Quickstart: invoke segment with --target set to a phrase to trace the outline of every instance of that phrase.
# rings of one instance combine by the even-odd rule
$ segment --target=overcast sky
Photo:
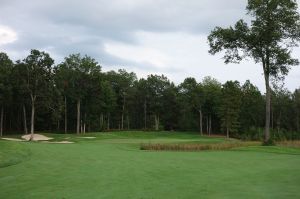
[[[28,55],[31,49],[39,49],[47,52],[59,63],[65,57],[73,53],[86,54],[96,59],[103,67],[104,71],[122,68],[137,73],[138,77],[145,77],[151,73],[167,75],[172,82],[179,83],[187,77],[194,77],[200,82],[204,76],[212,76],[223,83],[227,80],[237,80],[243,83],[248,78],[264,92],[264,83],[261,66],[254,64],[251,60],[245,61],[238,65],[233,64],[225,65],[221,59],[222,55],[212,56],[208,54],[207,35],[216,26],[228,26],[233,24],[240,18],[248,19],[245,17],[247,0],[120,0],[54,0],[47,1],[34,0],[0,0],[0,51],[6,52],[13,60],[22,59]],[[291,90],[300,87],[300,65],[292,69],[285,81],[285,86]],[[295,57],[300,58],[300,49],[296,48],[294,52]]]

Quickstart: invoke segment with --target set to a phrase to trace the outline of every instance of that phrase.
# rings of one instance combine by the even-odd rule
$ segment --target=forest
[[[152,74],[145,78],[138,78],[136,74],[122,69],[115,71],[102,72],[102,66],[94,59],[86,55],[72,54],[65,58],[63,62],[54,66],[54,61],[48,53],[37,50],[31,50],[30,54],[22,60],[12,61],[6,53],[0,53],[0,106],[1,136],[14,133],[54,132],[83,134],[87,132],[92,132],[118,130],[142,130],[149,131],[153,130],[180,131],[196,131],[200,134],[223,134],[229,137],[251,140],[259,140],[263,139],[265,120],[264,116],[266,99],[265,94],[248,80],[244,82],[228,81],[223,84],[212,77],[206,77],[199,83],[194,77],[188,77],[181,83],[176,85],[165,76]],[[270,125],[272,138],[279,140],[286,139],[300,139],[300,88],[291,92],[274,81],[271,93],[271,120]]]

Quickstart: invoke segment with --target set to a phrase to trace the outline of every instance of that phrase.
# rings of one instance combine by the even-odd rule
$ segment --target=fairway
[[[106,198],[110,199],[125,198],[135,199],[196,198],[277,198],[300,198],[300,149],[275,147],[264,147],[260,146],[240,148],[224,151],[178,152],[164,151],[143,151],[139,149],[140,143],[209,143],[230,142],[220,138],[201,137],[196,134],[188,133],[121,132],[114,133],[95,133],[85,135],[96,139],[84,139],[71,135],[60,135],[48,134],[49,137],[53,137],[57,140],[65,140],[74,141],[74,144],[57,144],[26,142],[0,141],[0,198],[8,199],[13,198],[66,198]]]

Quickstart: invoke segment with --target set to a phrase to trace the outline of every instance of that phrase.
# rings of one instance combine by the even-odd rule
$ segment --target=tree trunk
[[[2,138],[3,134],[3,119],[4,111],[3,106],[1,106],[1,110],[0,123],[0,135]]]
[[[101,113],[100,116],[100,130],[103,130],[103,124],[104,118],[103,117],[103,113]]]
[[[57,131],[61,130],[60,129],[60,120],[58,118],[57,123]]]
[[[122,111],[121,120],[121,125],[119,122],[119,129],[122,129],[123,130],[124,116],[123,112]]]
[[[3,114],[2,118],[3,116],[2,123],[2,131],[3,133],[4,129],[8,129],[6,128],[7,120],[7,114],[4,114],[4,106],[3,108]],[[0,114],[0,121],[1,119],[1,112]]]
[[[86,132],[86,122],[84,122],[83,125],[83,134],[87,133]]]
[[[12,112],[10,112],[9,117],[9,129],[11,132],[12,128]]]
[[[208,122],[209,118],[207,115],[206,120],[206,127],[207,133],[209,136],[209,120]]]
[[[87,133],[86,132],[86,112],[84,115],[83,129],[83,134]]]
[[[124,123],[124,114],[122,112],[121,120],[121,124],[119,125],[119,129],[122,129],[123,131]]]
[[[64,99],[65,107],[65,116],[64,121],[65,119],[64,123],[65,121],[64,132],[65,133],[67,133],[67,99],[65,95],[65,101]]]
[[[155,131],[157,128],[157,121],[156,114],[154,115],[155,123]]]
[[[81,103],[79,98],[77,101],[77,125],[76,132],[78,136],[80,133],[80,120],[81,122],[80,117],[80,107]]]
[[[265,72],[265,79],[266,83],[265,81],[266,87],[266,115],[265,132],[265,138],[264,140],[266,143],[269,142],[270,138],[270,112],[271,96],[271,92],[269,82],[269,74]]]
[[[127,114],[127,129],[129,130],[130,129],[130,125],[129,116]]]
[[[274,129],[274,113],[273,108],[272,106],[270,110],[271,114],[271,129]]]
[[[299,119],[300,115],[299,113],[299,109],[297,112],[297,117],[296,121],[297,125],[296,123],[297,128],[297,132],[299,132],[300,130],[300,125],[299,121],[300,123]]]
[[[21,130],[23,126],[22,127],[23,123],[23,112],[22,114],[23,111],[24,110],[20,111],[18,111],[18,113],[16,122],[16,126],[15,127],[17,131],[20,131]]]
[[[158,114],[157,116],[158,120],[157,121],[157,130],[159,130],[160,120],[160,118]]]
[[[147,102],[145,99],[144,104],[144,129],[147,129]]]
[[[108,113],[107,118],[107,130],[110,130],[110,115]]]
[[[203,110],[199,109],[199,120],[200,134],[203,135],[203,117],[202,119],[203,115],[202,117],[202,111]]]
[[[209,115],[209,137],[211,134],[211,115]]]
[[[229,139],[229,129],[230,128],[226,127],[226,131],[227,139]]]
[[[35,99],[36,97],[32,95],[31,96],[31,105],[32,103],[31,112],[31,127],[30,134],[31,132],[30,140],[33,140],[34,134],[34,130],[35,114]]]
[[[158,131],[159,129],[159,115],[155,114],[155,130]]]
[[[125,104],[125,96],[123,96],[123,102],[122,109],[121,122],[121,128],[123,131],[124,127],[124,118]]]
[[[25,105],[23,103],[23,114],[24,128],[24,133],[27,134],[28,134],[27,126],[27,122],[26,109]]]
[[[277,133],[279,134],[281,126],[281,110],[279,113],[279,117],[277,121]]]

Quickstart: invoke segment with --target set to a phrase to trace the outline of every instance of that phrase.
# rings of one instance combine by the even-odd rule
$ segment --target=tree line
[[[16,132],[33,133],[37,131],[46,131],[70,133],[74,132],[78,134],[87,132],[136,129],[151,130],[168,130],[197,131],[201,134],[221,134],[248,139],[259,139],[263,138],[264,117],[266,97],[259,89],[248,80],[242,84],[237,81],[228,81],[223,84],[211,77],[205,77],[200,83],[190,76],[177,86],[164,75],[150,75],[146,78],[138,79],[135,73],[121,69],[117,71],[102,72],[100,64],[93,58],[76,54],[68,55],[61,64],[54,65],[54,61],[48,53],[37,50],[31,50],[30,54],[24,59],[13,62],[6,53],[0,53],[0,128],[1,136],[5,133]],[[271,128],[275,138],[281,138],[295,139],[300,137],[300,89],[291,92],[281,87],[273,87],[271,94]]]

